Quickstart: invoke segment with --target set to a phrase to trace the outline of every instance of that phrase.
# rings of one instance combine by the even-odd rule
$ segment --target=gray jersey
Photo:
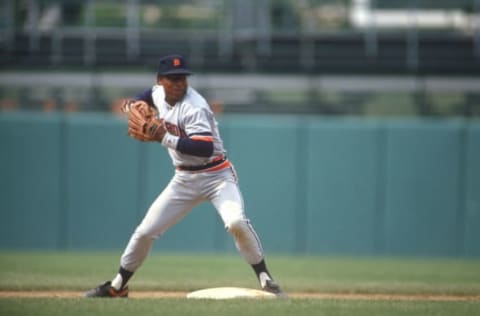
[[[165,100],[165,94],[162,85],[155,85],[152,89],[152,99],[159,112],[159,118],[164,120],[165,126],[168,132],[162,144],[167,147],[174,166],[195,166],[205,164],[213,160],[217,157],[225,153],[218,129],[218,124],[206,100],[192,87],[188,87],[185,97],[174,106],[170,106]],[[178,137],[189,137],[193,139],[203,139],[213,141],[214,149],[212,156],[207,158],[183,154],[175,150],[178,141]]]

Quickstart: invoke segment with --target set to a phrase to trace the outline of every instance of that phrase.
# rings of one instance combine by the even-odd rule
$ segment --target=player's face
[[[187,75],[166,75],[168,76],[163,76],[159,78],[159,83],[163,86],[165,94],[165,100],[171,105],[173,105],[179,101],[183,98],[186,92],[188,86]]]

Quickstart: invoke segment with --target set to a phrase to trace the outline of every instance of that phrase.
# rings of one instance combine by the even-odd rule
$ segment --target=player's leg
[[[121,258],[119,271],[113,280],[109,281],[93,290],[86,293],[86,297],[108,296],[106,297],[128,295],[127,283],[133,274],[141,265],[147,256],[154,241],[169,228],[175,224],[200,201],[193,190],[183,184],[186,182],[176,175],[164,190],[151,205],[141,223],[132,235],[126,248]]]
[[[238,250],[244,258],[252,267],[256,274],[262,289],[278,294],[283,294],[279,286],[273,279],[267,268],[264,257],[264,252],[259,238],[250,221],[245,215],[243,198],[238,186],[235,173],[233,169],[227,169],[218,174],[217,184],[215,192],[210,192],[211,201],[217,210],[223,221],[227,230],[233,237]]]
[[[142,222],[136,229],[131,237],[127,246],[121,258],[121,266],[116,277],[112,282],[113,287],[120,289],[124,287],[133,273],[141,266],[148,254],[154,241],[168,229],[175,224],[189,211],[200,202],[199,200],[191,199],[184,195],[176,196],[180,193],[171,187],[167,187],[151,206]]]

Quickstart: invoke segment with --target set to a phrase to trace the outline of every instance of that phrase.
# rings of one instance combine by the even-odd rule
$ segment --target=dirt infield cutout
[[[288,293],[290,298],[300,299],[304,298],[315,299],[331,299],[354,300],[391,300],[446,301],[480,301],[480,295],[442,295],[434,294],[430,295],[426,294],[368,294],[346,293],[300,293]],[[0,291],[0,298],[79,298],[83,297],[83,292],[73,291]],[[161,298],[186,298],[187,292],[146,291],[130,292],[129,297],[134,299]]]

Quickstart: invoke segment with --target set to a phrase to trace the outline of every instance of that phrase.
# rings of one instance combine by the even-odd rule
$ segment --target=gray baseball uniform
[[[199,203],[209,200],[216,209],[229,233],[233,236],[237,248],[256,273],[262,289],[280,296],[284,294],[277,283],[272,279],[267,269],[261,244],[257,235],[245,213],[243,199],[238,185],[237,178],[233,165],[227,158],[215,118],[206,101],[196,90],[188,86],[187,76],[191,74],[186,65],[185,59],[179,55],[171,55],[161,58],[157,75],[157,84],[136,97],[158,110],[158,118],[165,129],[156,140],[167,148],[176,171],[172,179],[151,205],[142,221],[133,234],[121,258],[119,271],[115,278],[85,293],[85,297],[128,297],[128,289],[126,285],[133,274],[144,261],[154,241],[176,223]]]
[[[232,164],[225,156],[225,152],[215,118],[207,103],[195,89],[189,87],[185,98],[174,106],[170,106],[165,100],[164,92],[162,86],[157,85],[152,88],[152,97],[155,105],[159,111],[159,117],[163,120],[168,132],[162,143],[168,150],[176,171],[171,181],[150,207],[145,217],[132,236],[121,259],[121,266],[132,272],[138,268],[146,257],[154,240],[176,223],[194,207],[204,201],[211,201],[221,217],[228,232],[232,234],[238,249],[249,264],[258,264],[263,258],[263,251],[258,237],[245,214],[242,196],[238,186],[236,174]],[[214,143],[214,154],[210,157],[199,157],[180,153],[176,149],[178,138],[188,134],[193,139],[200,138]]]

